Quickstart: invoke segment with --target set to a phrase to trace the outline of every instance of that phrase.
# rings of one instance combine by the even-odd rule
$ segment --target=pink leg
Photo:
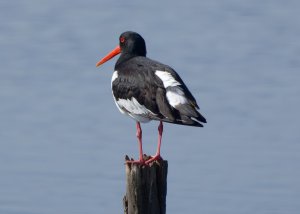
[[[135,163],[144,164],[145,162],[143,158],[142,140],[142,130],[139,122],[136,122],[136,128],[137,130],[136,135],[138,140],[139,146],[139,160],[137,161],[126,161],[126,163]]]
[[[139,122],[137,122],[136,125],[137,131],[136,135],[138,139],[139,145],[139,158],[141,162],[144,162],[143,157],[142,141],[142,130]]]
[[[161,120],[160,123],[158,127],[158,131],[159,135],[158,136],[158,143],[157,150],[155,156],[150,158],[150,159],[145,162],[147,164],[148,164],[156,160],[161,159],[160,152],[161,144],[163,129],[163,124]]]

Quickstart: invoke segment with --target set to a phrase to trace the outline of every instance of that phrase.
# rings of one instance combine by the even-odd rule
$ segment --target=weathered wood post
[[[124,211],[125,214],[166,214],[166,204],[167,184],[167,180],[168,162],[164,160],[159,160],[147,165],[133,164],[129,163],[125,164],[126,166],[126,193],[123,199]],[[129,160],[127,155],[124,160]]]

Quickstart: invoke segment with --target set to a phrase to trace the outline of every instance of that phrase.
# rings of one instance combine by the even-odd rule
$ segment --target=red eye
[[[124,43],[125,42],[125,38],[123,37],[121,37],[120,40],[121,43]]]

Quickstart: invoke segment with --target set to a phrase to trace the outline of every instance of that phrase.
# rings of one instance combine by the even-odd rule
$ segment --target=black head
[[[115,56],[121,53],[121,55],[116,64],[116,66],[134,57],[139,56],[146,56],[146,47],[144,39],[137,33],[131,31],[127,31],[127,32],[122,33],[119,38],[119,45],[97,63],[96,66],[99,66],[106,62]]]
[[[144,40],[138,33],[130,31],[129,31],[122,33],[119,38],[119,44],[121,49],[121,53],[123,54],[127,54],[137,56],[146,56],[146,45]]]

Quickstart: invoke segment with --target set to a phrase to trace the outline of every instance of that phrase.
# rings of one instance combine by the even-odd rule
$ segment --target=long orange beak
[[[119,45],[108,54],[98,62],[97,61],[96,67],[100,66],[101,65],[115,56],[121,52],[120,46]]]

